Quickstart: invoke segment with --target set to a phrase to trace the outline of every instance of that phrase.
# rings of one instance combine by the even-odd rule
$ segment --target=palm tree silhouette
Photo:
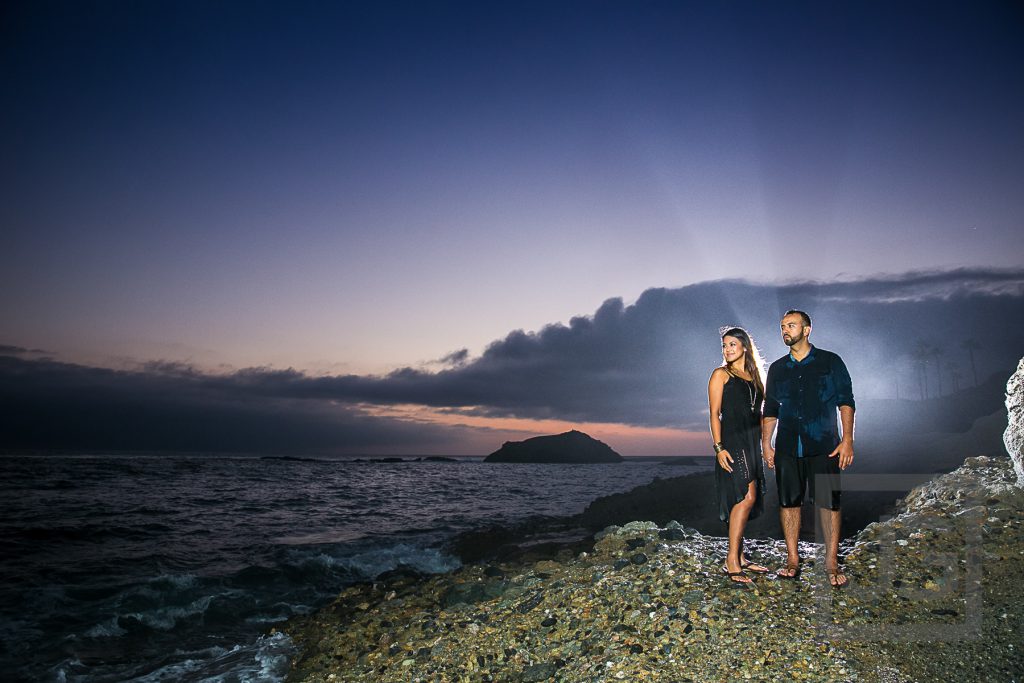
[[[950,375],[954,392],[959,392],[960,388],[960,381],[962,377],[962,373],[960,371],[959,364],[948,360],[945,366]]]
[[[967,338],[961,342],[961,347],[967,350],[969,354],[970,361],[974,383],[976,387],[978,384],[978,380],[974,355],[974,351],[981,348],[980,342],[974,338]]]
[[[929,398],[927,365],[932,355],[931,350],[931,346],[923,340],[919,340],[912,351],[911,356],[914,360],[918,369],[918,381],[922,400]]]
[[[943,392],[942,387],[942,362],[941,362],[945,352],[937,347],[933,346],[929,348],[930,358],[934,361],[934,365],[937,379],[937,396],[941,396]]]

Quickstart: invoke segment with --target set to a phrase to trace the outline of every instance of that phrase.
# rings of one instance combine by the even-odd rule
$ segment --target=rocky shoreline
[[[371,584],[348,587],[330,606],[284,625],[300,652],[293,661],[288,681],[516,682],[786,680],[825,681],[920,681],[954,676],[960,680],[1020,680],[1024,667],[1021,562],[1024,557],[1024,496],[1009,458],[978,457],[910,492],[896,507],[894,517],[869,525],[840,547],[852,586],[838,592],[827,585],[815,543],[803,543],[803,575],[795,581],[759,575],[751,588],[733,586],[719,572],[725,553],[725,539],[673,522],[635,521],[601,530],[591,542],[579,537],[557,538],[557,529],[541,553],[517,552],[468,565],[450,574],[424,577],[395,572]],[[768,538],[747,542],[751,556],[772,568],[780,566],[785,554],[782,542]]]
[[[493,525],[461,533],[448,542],[445,549],[465,562],[551,559],[568,546],[577,553],[592,548],[595,534],[608,526],[623,525],[635,520],[645,520],[663,526],[674,520],[685,520],[687,526],[709,536],[725,535],[728,526],[719,519],[713,471],[655,480],[626,492],[607,495],[594,500],[580,514],[563,517],[535,517],[510,525]],[[844,491],[842,538],[852,537],[869,524],[892,511],[898,498],[911,489],[910,484],[901,490],[865,491]],[[777,515],[778,504],[776,486],[768,485],[766,493],[764,515],[748,522],[746,536],[750,538],[782,538]],[[804,506],[801,538],[810,541],[814,539],[815,520],[811,506]]]

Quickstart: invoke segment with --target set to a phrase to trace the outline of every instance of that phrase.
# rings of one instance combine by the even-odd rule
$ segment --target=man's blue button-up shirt
[[[764,416],[778,418],[775,448],[777,453],[807,457],[831,453],[839,443],[841,438],[837,417],[837,408],[844,405],[855,409],[851,378],[845,364],[837,354],[813,346],[804,360],[796,361],[790,353],[772,363],[768,371],[765,390]]]

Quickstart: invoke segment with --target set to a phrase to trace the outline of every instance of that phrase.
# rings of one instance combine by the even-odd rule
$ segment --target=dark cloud
[[[608,299],[595,313],[529,333],[517,330],[494,342],[476,359],[461,349],[442,360],[449,366],[436,373],[407,367],[383,376],[308,376],[298,371],[252,368],[225,375],[211,375],[180,364],[154,363],[137,372],[120,372],[10,356],[0,359],[0,429],[7,447],[51,441],[55,447],[114,442],[133,448],[189,449],[200,443],[212,450],[318,450],[342,443],[350,450],[387,443],[400,450],[454,435],[437,426],[365,416],[358,405],[421,404],[457,413],[703,429],[706,423],[706,381],[720,360],[718,330],[723,325],[741,324],[751,332],[769,361],[785,353],[776,325],[786,308],[804,308],[815,318],[812,341],[845,357],[860,398],[881,398],[937,391],[939,382],[973,382],[965,340],[980,343],[974,358],[980,378],[1011,369],[1024,351],[1024,271],[956,270],[841,282],[811,282],[768,285],[736,280],[707,282],[674,289],[648,289],[629,307],[620,299]],[[923,367],[914,355],[922,344],[935,349]]]
[[[924,271],[895,276],[882,276],[849,282],[809,283],[790,285],[783,288],[790,293],[813,284],[818,298],[824,301],[852,301],[862,303],[874,302],[885,303],[924,301],[976,294],[1021,296],[1024,291],[1024,272],[1015,270],[973,269],[957,269],[941,271]]]
[[[21,355],[28,352],[28,349],[23,348],[18,346],[4,345],[0,344],[0,354],[7,355]]]
[[[383,377],[349,376],[308,378],[294,371],[241,373],[221,380],[270,395],[386,403],[415,403],[439,407],[460,407],[471,414],[704,428],[707,376],[720,361],[718,331],[721,326],[739,324],[749,329],[769,362],[785,352],[777,331],[778,319],[787,308],[806,309],[814,318],[813,342],[843,355],[854,374],[858,394],[870,397],[906,396],[919,388],[913,353],[922,342],[940,351],[929,362],[930,382],[951,384],[953,368],[966,383],[970,362],[962,345],[965,339],[976,338],[983,347],[974,359],[982,375],[1011,367],[1024,351],[1024,272],[956,270],[845,282],[763,285],[738,280],[707,282],[676,289],[647,289],[633,305],[625,306],[621,299],[609,299],[593,315],[573,318],[568,325],[552,324],[535,333],[514,331],[462,366],[432,373],[406,367]]]
[[[27,355],[39,355],[48,354],[49,352],[39,349],[33,349],[17,346],[0,344],[0,355],[22,356]]]
[[[331,453],[431,452],[452,444],[465,430],[369,416],[356,408],[331,401],[311,401],[246,392],[244,381],[224,385],[190,367],[172,364],[150,364],[142,371],[119,371],[41,360],[28,360],[0,354],[0,447],[7,449],[132,450],[214,451],[267,453],[316,452]]]
[[[470,354],[468,349],[464,348],[445,355],[441,358],[427,363],[426,365],[431,366],[460,367],[464,365],[470,358]]]

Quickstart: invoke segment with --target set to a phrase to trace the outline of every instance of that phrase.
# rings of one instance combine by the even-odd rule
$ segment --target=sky
[[[486,453],[505,439],[580,427],[626,454],[703,452],[700,394],[717,357],[717,326],[744,323],[771,348],[777,316],[800,297],[827,312],[817,338],[857,357],[850,333],[892,343],[883,330],[856,328],[833,306],[839,299],[901,327],[910,344],[927,338],[952,361],[960,339],[979,338],[1019,309],[1024,253],[1024,32],[1024,10],[1016,3],[398,3],[14,2],[0,8],[0,393],[11,401],[37,397],[25,424],[58,419],[91,388],[126,404],[146,403],[138,435],[70,431],[60,447],[252,448],[204,423],[226,405],[261,424],[279,409],[289,417],[260,443],[341,452]],[[643,331],[658,296],[669,298],[676,342],[656,331],[653,352],[639,331],[579,340],[605,320]],[[168,409],[207,440],[154,436]],[[1013,333],[989,359],[994,372],[1024,350]],[[878,373],[863,372],[865,389],[881,397],[892,388]],[[944,316],[972,311],[973,330],[947,328]],[[517,352],[537,374],[511,372]],[[327,388],[281,392],[279,384]],[[297,432],[322,435],[300,444]]]

